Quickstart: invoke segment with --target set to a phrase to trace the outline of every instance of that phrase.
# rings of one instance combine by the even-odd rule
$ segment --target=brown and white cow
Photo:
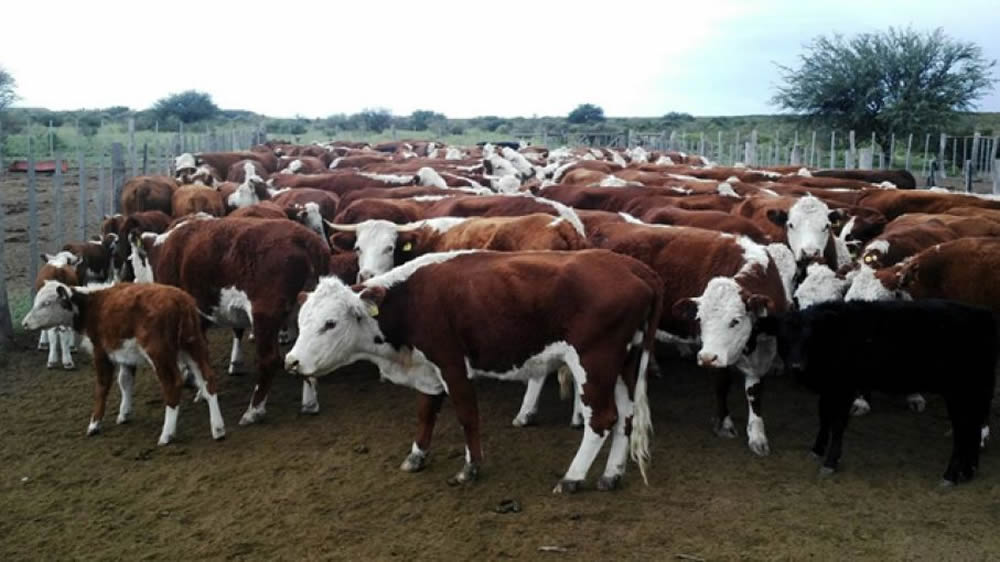
[[[110,217],[106,216],[102,226],[102,240],[111,237],[115,237],[112,253],[113,277],[120,279],[129,279],[133,277],[127,258],[130,252],[128,237],[131,232],[143,232],[162,233],[167,229],[172,221],[172,217],[161,211],[156,210],[135,213],[127,216],[118,214]]]
[[[193,298],[177,288],[154,284],[146,285],[123,284],[76,287],[50,280],[37,292],[32,308],[21,323],[27,329],[67,327],[85,334],[84,347],[92,351],[97,378],[94,405],[86,435],[95,435],[100,431],[115,365],[120,366],[118,381],[122,395],[117,423],[126,423],[133,414],[133,385],[136,366],[145,361],[152,367],[161,384],[165,405],[165,416],[159,444],[166,445],[176,437],[176,428],[184,370],[192,373],[198,388],[198,398],[204,398],[209,406],[211,434],[216,440],[224,438],[225,429],[217,398],[214,376],[208,357],[207,344],[201,329],[201,320]]]
[[[221,194],[213,188],[194,184],[181,186],[172,194],[172,204],[173,216],[176,218],[198,213],[205,213],[213,216],[220,217],[226,214],[225,203]]]
[[[138,176],[128,180],[123,187],[121,198],[121,206],[123,214],[128,215],[144,211],[158,210],[168,214],[172,214],[172,197],[174,192],[178,187],[177,183],[171,178],[163,176]]]
[[[358,282],[362,282],[427,253],[466,249],[476,249],[500,251],[557,250],[577,250],[587,247],[586,238],[573,225],[561,218],[546,214],[536,213],[522,216],[508,217],[438,217],[402,225],[382,220],[370,220],[354,225],[327,225],[331,230],[354,233],[354,237],[338,237],[337,242],[346,250],[355,250],[359,260]]]
[[[244,182],[248,176],[255,175],[261,179],[269,175],[267,170],[259,161],[250,159],[245,159],[236,162],[229,167],[225,179],[226,181],[240,184]]]
[[[91,282],[104,282],[109,281],[112,275],[112,263],[113,253],[116,248],[119,238],[117,234],[108,234],[96,239],[83,242],[73,242],[65,244],[61,250],[70,252],[79,257],[81,261],[78,267],[78,279],[81,285]]]
[[[658,226],[623,223],[605,223],[589,236],[593,245],[633,257],[650,266],[663,279],[665,304],[671,305],[660,319],[658,340],[689,344],[701,342],[697,357],[699,365],[715,369],[718,375],[716,433],[725,437],[736,437],[735,425],[730,417],[726,398],[730,382],[729,367],[744,373],[748,413],[747,430],[749,447],[757,455],[767,455],[769,448],[761,408],[762,378],[771,368],[776,355],[775,338],[756,332],[755,327],[760,318],[783,313],[787,309],[790,296],[789,274],[782,262],[790,259],[787,248],[779,244],[764,246],[743,237],[691,227]]]
[[[45,262],[37,274],[34,287],[36,296],[49,281],[56,281],[66,286],[76,286],[80,284],[79,277],[79,267],[82,262],[80,257],[68,251],[62,251],[55,254],[43,254],[42,258]],[[40,333],[38,346],[39,350],[48,350],[47,368],[52,369],[60,365],[66,370],[76,369],[72,356],[72,349],[75,337],[74,333],[70,327],[53,325],[45,327]]]
[[[240,342],[243,329],[251,329],[255,339],[259,374],[250,405],[240,421],[241,425],[258,422],[265,416],[265,405],[273,378],[280,369],[279,332],[295,308],[298,292],[314,287],[318,277],[330,270],[330,250],[323,240],[307,228],[289,220],[245,219],[214,219],[206,215],[193,215],[162,234],[130,238],[132,252],[130,256],[137,281],[164,283],[182,288],[193,295],[199,307],[212,322],[232,328],[236,335],[230,360],[230,372],[236,371],[240,363]],[[303,413],[317,413],[319,409],[314,381],[306,381],[303,386]]]
[[[891,266],[929,247],[956,239],[970,237],[1000,237],[1000,224],[989,219],[977,216],[957,216],[942,214],[911,213],[902,215],[888,224],[880,235],[868,243],[861,253],[862,263],[876,269]]]
[[[645,479],[651,429],[646,388],[646,372],[662,302],[659,278],[647,267],[631,258],[604,251],[585,250],[577,252],[538,252],[506,253],[467,251],[429,254],[352,288],[333,278],[324,278],[314,292],[303,295],[299,317],[299,338],[284,360],[287,371],[304,376],[321,376],[362,358],[376,363],[383,378],[420,391],[419,428],[410,452],[400,468],[412,472],[424,468],[436,417],[446,393],[450,397],[466,436],[465,466],[452,480],[458,484],[476,479],[482,459],[477,399],[471,377],[484,376],[520,381],[536,379],[565,364],[583,398],[584,435],[574,460],[553,492],[564,493],[578,489],[609,433],[613,435],[607,466],[597,485],[602,490],[619,486],[630,450]],[[483,318],[489,319],[490,330],[481,330]]]

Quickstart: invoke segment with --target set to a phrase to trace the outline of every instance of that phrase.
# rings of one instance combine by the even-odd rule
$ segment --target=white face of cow
[[[303,224],[325,238],[324,224],[324,220],[320,212],[319,205],[314,202],[307,202],[302,208],[300,216]]]
[[[285,359],[285,368],[290,372],[305,376],[321,376],[353,361],[357,354],[372,350],[383,341],[383,336],[374,317],[378,314],[377,307],[366,301],[336,278],[322,278],[314,292],[308,294],[300,308],[298,318],[298,337]]]
[[[82,258],[69,251],[61,251],[55,254],[43,254],[43,258],[45,259],[47,265],[51,265],[57,267],[74,267],[78,265],[82,262]]]
[[[831,226],[829,207],[822,200],[808,195],[799,199],[789,210],[786,225],[787,234],[789,245],[797,262],[810,259],[821,258],[829,239]]]
[[[850,282],[837,276],[835,272],[824,264],[810,264],[807,269],[806,277],[795,290],[794,297],[800,309],[805,309],[811,306],[825,302],[838,301],[843,299]]]
[[[753,295],[744,300],[745,291],[734,279],[726,277],[716,277],[709,282],[701,296],[692,300],[697,306],[696,318],[700,326],[702,347],[698,354],[698,362],[700,366],[720,368],[730,366],[739,360],[750,338],[756,318],[765,314],[765,310],[771,305],[769,298],[759,295]]]
[[[22,321],[22,327],[27,330],[34,330],[45,329],[60,326],[72,326],[76,309],[71,300],[71,288],[59,282],[50,280],[45,283],[36,295],[31,309]]]
[[[368,220],[357,225],[355,249],[357,253],[359,269],[358,282],[362,282],[372,277],[388,271],[393,268],[395,247],[397,239],[397,225],[389,221],[383,220]]]
[[[876,275],[876,270],[866,265],[862,265],[854,276],[844,298],[845,301],[874,301],[897,300],[913,300],[906,291],[890,289]]]
[[[148,235],[143,234],[142,238],[130,236],[129,241],[131,248],[129,258],[133,271],[135,277],[133,282],[140,283],[150,283],[154,282],[152,267],[147,253],[141,240]]]

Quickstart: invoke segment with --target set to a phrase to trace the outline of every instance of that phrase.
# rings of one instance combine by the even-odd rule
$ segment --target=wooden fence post
[[[143,146],[142,165],[141,169],[142,171],[142,175],[147,175],[147,171],[148,149],[148,143],[144,143]]]
[[[50,158],[54,157],[54,141],[53,124],[50,119],[48,122],[47,136],[49,152],[49,156]]]
[[[829,168],[834,170],[836,161],[836,153],[835,146],[836,134],[835,130],[831,132],[830,157]]]
[[[939,154],[938,158],[939,166],[939,171],[944,178],[945,176],[945,152],[947,139],[947,135],[944,133],[940,133],[939,142]],[[954,156],[953,158],[953,167],[954,165]],[[954,144],[953,147],[954,150]]]
[[[992,193],[995,195],[1000,195],[1000,159],[994,159],[992,164],[993,176],[993,184]],[[1,228],[0,232],[2,232]]]
[[[809,164],[810,167],[817,167],[816,154],[816,131],[814,130],[812,131],[810,147]]]
[[[929,132],[925,138],[925,145],[923,158],[922,169],[923,174],[921,175],[926,175],[930,165],[928,160],[930,136]]]
[[[86,181],[85,158],[81,151],[78,155],[78,210],[77,233],[77,238],[80,242],[86,240],[86,204],[87,200]]]
[[[97,208],[97,215],[99,220],[103,220],[104,216],[109,214],[105,168],[104,155],[99,156],[98,169],[98,194],[95,200]]]
[[[972,160],[966,158],[964,168],[964,181],[965,189],[966,193],[972,193],[972,181],[973,173]]]
[[[5,241],[6,237],[5,220],[5,210],[3,202],[3,190],[0,188],[0,350],[9,349],[13,341],[13,327],[6,284],[5,257]],[[0,179],[4,177],[5,172],[2,155],[2,128],[0,128]]]
[[[980,167],[981,158],[980,156],[981,136],[980,132],[976,131],[975,130],[972,141],[972,157],[971,155],[974,171],[978,174]]]
[[[58,252],[64,243],[65,222],[64,217],[63,192],[63,175],[61,167],[62,163],[61,155],[57,154],[55,158],[55,171],[53,175],[52,188],[53,194],[52,198],[55,208],[54,231],[54,235],[50,237],[50,243],[55,242],[52,252]]]
[[[911,169],[911,154],[913,135],[911,132],[908,137],[906,153],[905,160],[905,169],[910,172]]]
[[[110,205],[113,214],[120,213],[120,208],[121,195],[125,180],[125,165],[123,157],[123,147],[121,143],[112,143],[112,149],[111,194],[112,198]]]
[[[849,162],[845,162],[845,169],[855,169],[857,160],[857,153],[855,137],[855,131],[850,129],[849,134],[849,154],[850,152]]]
[[[888,168],[892,169],[895,153],[895,133],[892,133],[890,143],[889,159],[888,164]]]
[[[128,120],[128,156],[130,161],[131,177],[134,177],[138,175],[137,149],[135,141],[135,119],[130,117]]]
[[[39,267],[38,215],[35,162],[32,143],[29,135],[28,144],[28,196],[29,228],[29,282],[31,286],[31,298],[33,299],[35,294],[34,281],[36,279]]]

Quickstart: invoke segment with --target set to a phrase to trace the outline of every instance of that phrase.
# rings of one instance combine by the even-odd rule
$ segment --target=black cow
[[[854,395],[861,388],[901,394],[918,392],[937,393],[944,398],[953,429],[953,451],[941,484],[950,485],[973,478],[978,466],[980,438],[988,435],[988,417],[995,385],[995,369],[998,352],[997,329],[993,314],[989,310],[944,300],[882,302],[829,302],[785,315],[779,325],[774,322],[763,328],[778,332],[779,350],[790,371],[811,390],[819,393],[820,428],[812,451],[817,456],[827,454],[819,473],[827,476],[836,470],[842,451],[842,441]]]

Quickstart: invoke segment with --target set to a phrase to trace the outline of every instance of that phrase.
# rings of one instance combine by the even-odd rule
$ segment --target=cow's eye
[[[787,225],[790,230],[793,229],[794,229],[794,224],[789,222]]]
[[[388,246],[384,249],[384,253],[386,254],[390,254],[394,252],[394,247],[392,246]]]
[[[334,329],[336,326],[337,322],[333,320],[329,320],[325,322],[321,331],[322,332],[328,331]]]
[[[824,226],[824,231],[829,231],[830,229],[830,225],[828,224]]]
[[[729,324],[729,327],[732,328],[736,327],[739,324],[740,320],[739,318],[733,318]]]

